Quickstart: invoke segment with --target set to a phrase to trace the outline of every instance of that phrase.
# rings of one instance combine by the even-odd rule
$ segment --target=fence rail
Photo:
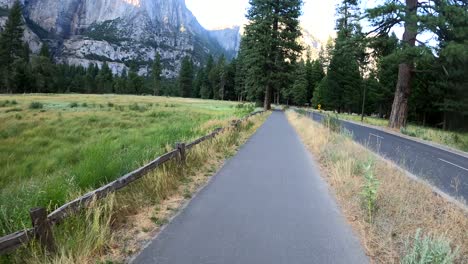
[[[187,144],[178,142],[175,149],[158,157],[149,163],[125,175],[120,178],[82,196],[70,202],[63,205],[46,216],[44,208],[37,208],[31,209],[30,214],[33,225],[33,228],[28,229],[10,234],[0,238],[0,255],[10,252],[36,238],[45,249],[49,251],[54,251],[55,247],[51,231],[51,227],[62,222],[68,217],[75,214],[88,205],[91,201],[101,199],[112,193],[125,187],[145,176],[149,172],[155,169],[163,164],[176,158],[180,158],[184,162],[186,151],[203,142],[214,138],[219,134],[228,129],[226,128],[219,128],[209,134],[199,138]],[[230,127],[237,127],[244,121],[251,117],[264,112],[265,111],[258,111],[250,114],[241,119],[232,122]]]

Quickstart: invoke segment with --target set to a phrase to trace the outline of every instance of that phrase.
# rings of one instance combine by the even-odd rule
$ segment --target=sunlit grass
[[[52,209],[74,197],[72,194],[95,188],[124,174],[165,152],[167,146],[179,141],[186,141],[205,134],[215,128],[219,122],[246,114],[245,110],[236,108],[236,103],[188,99],[153,97],[105,95],[101,96],[89,95],[19,95],[14,96],[0,96],[1,107],[0,112],[0,236],[29,225],[28,210],[33,207],[42,206]]]
[[[360,237],[367,254],[373,263],[467,263],[468,249],[468,237],[466,231],[468,227],[468,220],[465,210],[435,194],[429,185],[411,179],[399,168],[381,159],[372,152],[354,141],[345,133],[335,133],[328,127],[315,122],[308,118],[291,111],[287,114],[289,121],[296,130],[304,143],[317,159],[320,164],[321,174],[327,181],[340,206],[342,212],[354,230]],[[438,255],[445,259],[454,261],[438,262],[432,257]],[[369,207],[369,196],[372,196],[372,207]],[[423,238],[420,242],[414,237]],[[410,238],[413,243],[406,243]],[[408,259],[417,261],[413,262],[407,262]]]

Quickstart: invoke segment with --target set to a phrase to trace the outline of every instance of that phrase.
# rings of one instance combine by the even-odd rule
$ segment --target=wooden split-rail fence
[[[52,227],[60,223],[70,216],[77,213],[88,205],[91,201],[101,199],[114,192],[127,186],[136,181],[163,164],[169,161],[176,159],[183,163],[185,162],[186,152],[198,144],[214,138],[230,127],[216,129],[211,133],[189,143],[177,143],[175,149],[157,158],[146,165],[135,170],[108,184],[86,194],[58,208],[48,215],[45,208],[32,208],[29,213],[32,223],[32,228],[13,233],[0,238],[0,254],[8,253],[27,243],[35,238],[43,248],[49,252],[54,252],[56,247],[52,231]],[[232,122],[231,127],[237,127],[244,121],[253,116],[265,112],[259,111],[250,114],[241,119]]]

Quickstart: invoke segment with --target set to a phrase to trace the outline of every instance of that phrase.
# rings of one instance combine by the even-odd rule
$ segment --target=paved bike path
[[[167,227],[134,259],[132,263],[153,263],[170,264],[174,263],[229,264],[324,263],[367,263],[368,261],[358,240],[353,234],[328,190],[308,152],[282,112],[274,112],[257,132],[221,170],[214,178]]]

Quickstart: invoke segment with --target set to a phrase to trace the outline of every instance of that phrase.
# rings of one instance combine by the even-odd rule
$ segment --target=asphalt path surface
[[[369,263],[359,242],[346,223],[310,155],[282,112],[274,112],[252,138],[239,150],[238,154],[228,161],[212,180],[189,204],[132,262],[137,263],[174,263],[233,264],[318,263],[322,264],[331,263]]]
[[[366,126],[359,125],[354,123],[341,120],[341,126],[345,129],[352,133],[353,139],[357,142],[369,148],[383,157],[392,161],[413,174],[423,179],[447,194],[455,198],[461,198],[468,202],[468,158],[446,150],[399,136]],[[323,114],[312,112],[308,112],[310,118],[318,122],[323,122]]]

